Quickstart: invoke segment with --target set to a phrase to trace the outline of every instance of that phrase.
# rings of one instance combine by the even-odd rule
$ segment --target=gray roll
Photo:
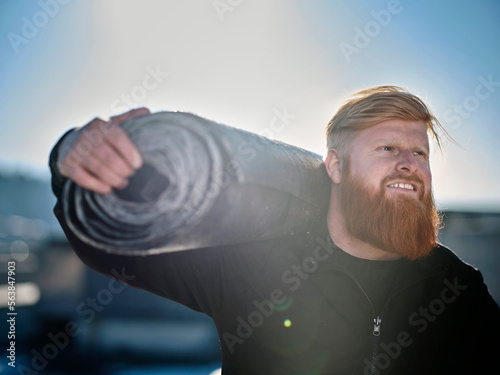
[[[324,214],[329,202],[330,181],[324,169],[322,158],[318,155],[302,149],[265,138],[249,132],[219,124],[188,113],[172,112],[160,112],[126,121],[122,126],[141,153],[145,164],[131,179],[127,188],[102,195],[88,191],[68,180],[64,186],[63,197],[64,216],[69,228],[81,241],[99,250],[116,254],[142,255],[234,244],[276,238],[308,230],[316,220]]]

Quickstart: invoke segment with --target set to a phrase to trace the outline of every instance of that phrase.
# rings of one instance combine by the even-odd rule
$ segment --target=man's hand
[[[111,118],[109,122],[96,118],[83,127],[77,130],[76,139],[69,147],[64,148],[64,139],[58,160],[58,169],[61,174],[69,178],[82,187],[103,194],[109,193],[112,188],[122,189],[127,186],[128,180],[142,164],[142,157],[127,135],[118,125],[129,119],[151,113],[147,108],[139,108]]]

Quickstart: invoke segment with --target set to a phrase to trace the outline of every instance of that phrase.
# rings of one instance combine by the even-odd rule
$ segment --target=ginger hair
[[[351,142],[358,132],[388,120],[398,119],[412,121],[424,121],[428,134],[435,139],[440,150],[443,150],[441,132],[448,139],[455,143],[427,106],[422,100],[405,89],[397,86],[379,86],[360,91],[354,95],[343,104],[329,122],[325,130],[328,149],[337,149],[341,155],[347,155],[348,150]]]

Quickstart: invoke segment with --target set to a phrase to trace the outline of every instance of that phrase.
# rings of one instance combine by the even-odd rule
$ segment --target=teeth
[[[397,187],[410,190],[414,190],[413,186],[410,184],[397,183],[389,185],[389,187]]]

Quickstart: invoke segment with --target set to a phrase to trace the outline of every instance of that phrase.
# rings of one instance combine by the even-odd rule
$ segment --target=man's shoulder
[[[451,265],[458,265],[474,269],[471,265],[467,263],[462,259],[451,249],[442,244],[438,244],[432,251],[435,257],[442,261],[449,263]]]
[[[456,263],[464,263],[462,259],[451,249],[442,244],[437,244],[431,253],[433,256],[441,260]]]
[[[438,244],[427,258],[423,260],[421,264],[424,268],[435,271],[441,269],[447,271],[448,275],[453,275],[473,281],[482,283],[482,277],[479,270],[459,257],[453,250],[441,244]]]

